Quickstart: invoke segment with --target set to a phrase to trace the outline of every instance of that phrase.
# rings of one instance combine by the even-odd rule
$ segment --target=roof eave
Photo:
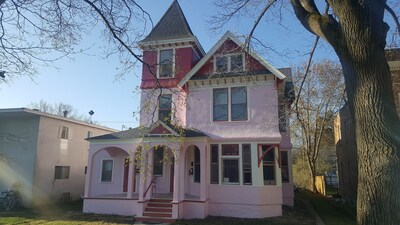
[[[228,31],[221,37],[221,38],[211,49],[187,74],[178,84],[179,87],[183,87],[198,70],[210,59],[226,40],[230,39],[234,42],[239,46],[243,46],[244,45],[232,32]],[[274,67],[255,52],[246,48],[244,48],[245,51],[257,60],[273,74],[278,78],[282,80],[286,78],[286,76],[277,69]]]

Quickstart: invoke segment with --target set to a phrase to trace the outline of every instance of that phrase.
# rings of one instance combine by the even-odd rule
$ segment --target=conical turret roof
[[[140,42],[149,42],[167,40],[194,37],[194,36],[190,28],[181,8],[177,0],[174,0],[173,2],[166,12],[161,18],[160,20],[148,35],[148,36]]]

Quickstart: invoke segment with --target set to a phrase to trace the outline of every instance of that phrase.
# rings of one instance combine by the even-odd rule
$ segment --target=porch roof
[[[150,127],[146,127],[140,126],[135,128],[127,130],[99,136],[92,137],[85,140],[100,140],[121,139],[131,139],[135,138],[152,137],[159,137],[172,136],[172,134],[152,134],[151,131],[154,130]],[[198,130],[187,128],[179,128],[179,133],[176,128],[167,125],[171,130],[177,131],[178,135],[179,136],[184,137],[207,137],[207,135]]]

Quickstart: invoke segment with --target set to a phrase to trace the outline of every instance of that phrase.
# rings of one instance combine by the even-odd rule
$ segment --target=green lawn
[[[0,210],[0,224],[46,224],[56,225],[67,224],[71,225],[86,224],[133,224],[134,220],[133,217],[127,217],[111,215],[87,214],[82,213],[82,201],[78,201],[76,202],[67,203],[61,204],[57,204],[42,208],[34,210],[24,209],[9,211]]]
[[[274,218],[260,219],[244,219],[217,217],[211,217],[201,220],[180,220],[174,223],[174,225],[247,225],[311,225],[315,224],[314,218],[305,208],[302,200],[308,200],[320,216],[326,225],[351,225],[355,224],[355,212],[354,208],[345,206],[323,197],[306,192],[296,193],[295,207],[285,207],[283,216]],[[68,224],[72,225],[79,224],[133,224],[134,217],[115,216],[109,215],[87,214],[82,213],[82,201],[52,205],[44,208],[33,210],[23,209],[12,211],[8,211],[0,210],[0,224],[48,224],[55,225]]]
[[[356,225],[356,209],[353,207],[336,202],[335,202],[333,198],[329,198],[309,192],[304,191],[296,194],[297,198],[300,199],[308,200],[321,218],[325,225]]]

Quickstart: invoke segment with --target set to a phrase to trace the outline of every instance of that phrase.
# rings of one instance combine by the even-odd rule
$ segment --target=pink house
[[[90,138],[89,156],[84,199],[84,212],[125,215],[132,215],[141,220],[155,220],[172,221],[177,219],[204,218],[210,215],[247,218],[262,218],[282,215],[282,205],[293,205],[293,187],[291,169],[291,148],[289,122],[285,112],[293,100],[288,93],[293,89],[290,77],[291,69],[276,69],[265,60],[248,48],[243,48],[243,43],[229,31],[206,53],[192,32],[177,1],[173,1],[171,6],[146,38],[138,43],[143,52],[143,65],[141,89],[141,110],[140,127],[115,133]]]

